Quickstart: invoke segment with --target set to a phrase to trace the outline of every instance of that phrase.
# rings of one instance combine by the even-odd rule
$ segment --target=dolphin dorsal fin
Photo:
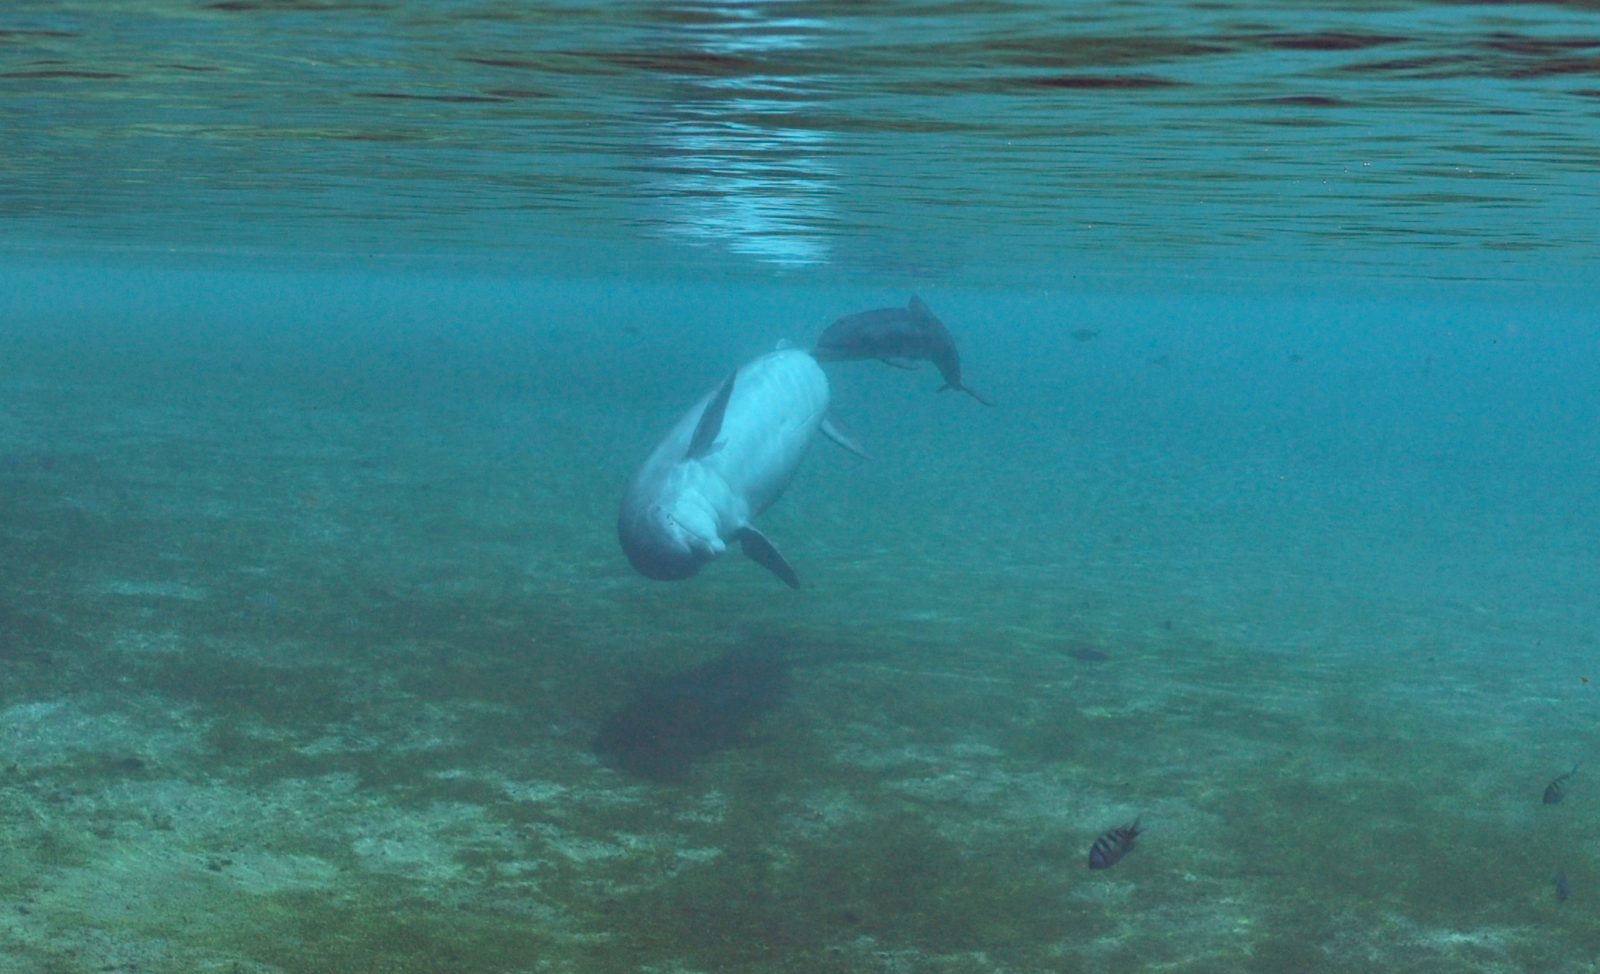
[[[910,299],[908,305],[908,311],[915,316],[920,317],[932,317],[931,311],[917,295],[913,294]]]
[[[695,429],[686,453],[686,458],[695,459],[707,455],[711,450],[720,431],[728,403],[731,397],[737,374],[736,369],[722,385],[707,404]]]

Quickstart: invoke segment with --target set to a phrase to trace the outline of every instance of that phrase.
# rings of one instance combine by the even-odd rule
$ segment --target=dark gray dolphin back
[[[877,359],[917,359],[926,357],[923,351],[926,344],[921,321],[906,308],[882,308],[844,316],[835,320],[819,337],[813,350],[813,357],[820,361],[835,361]]]

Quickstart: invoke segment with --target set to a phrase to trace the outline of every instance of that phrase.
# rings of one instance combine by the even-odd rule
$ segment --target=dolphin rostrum
[[[831,392],[826,377],[810,353],[782,348],[744,364],[682,416],[633,476],[622,503],[618,523],[619,542],[635,570],[652,579],[675,580],[690,577],[737,538],[744,553],[795,589],[800,581],[783,556],[751,523],[783,494],[818,428],[858,454],[860,450],[825,420]]]
[[[915,369],[914,361],[924,359],[932,361],[946,382],[938,391],[953,390],[963,391],[985,405],[994,405],[991,401],[962,383],[960,361],[951,332],[914,294],[906,308],[882,308],[841,317],[824,330],[812,352],[818,361],[879,359],[889,364]]]

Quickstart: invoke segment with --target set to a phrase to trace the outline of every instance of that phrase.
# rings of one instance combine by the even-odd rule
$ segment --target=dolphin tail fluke
[[[850,452],[866,460],[873,459],[860,445],[852,435],[843,429],[830,417],[825,417],[820,426],[821,430],[829,439]]]
[[[995,405],[993,401],[969,387],[963,386],[961,391],[965,392],[976,400],[981,404],[990,407]]]
[[[687,458],[699,458],[709,454],[720,431],[727,406],[731,397],[737,373],[736,369],[707,404],[696,427],[686,454]]]
[[[768,539],[753,527],[747,526],[739,530],[737,535],[745,555],[771,572],[793,589],[800,589],[800,580],[792,568]]]
[[[958,385],[944,384],[936,392],[953,391],[964,392],[976,400],[983,405],[992,407],[995,405],[993,401],[969,387],[962,385]]]

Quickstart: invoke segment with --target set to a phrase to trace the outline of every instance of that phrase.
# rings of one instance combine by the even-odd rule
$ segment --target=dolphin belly
[[[717,442],[702,463],[721,477],[731,492],[747,504],[747,518],[757,517],[776,501],[789,484],[825,416],[831,395],[826,377],[814,359],[802,350],[781,350],[757,359],[740,369]],[[734,531],[742,524],[730,525]]]
[[[631,480],[618,518],[619,541],[634,567],[649,578],[674,579],[689,577],[738,537],[747,553],[793,585],[793,573],[749,522],[782,496],[826,413],[830,396],[826,376],[808,352],[782,349],[742,365],[726,383],[702,398],[678,420]]]

